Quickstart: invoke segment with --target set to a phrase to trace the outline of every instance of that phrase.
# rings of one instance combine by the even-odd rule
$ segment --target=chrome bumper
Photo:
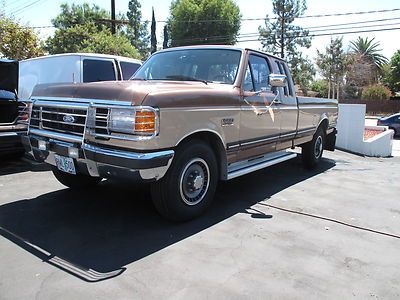
[[[40,131],[35,132],[31,131],[29,136],[23,136],[22,141],[26,148],[30,149],[30,152],[36,160],[45,162],[55,166],[54,154],[73,158],[76,164],[77,171],[95,177],[135,177],[139,176],[139,179],[151,181],[161,179],[167,171],[172,161],[174,154],[174,150],[168,150],[153,152],[140,153],[121,150],[107,149],[85,143],[81,144],[73,141],[58,140],[51,136],[45,132],[42,136]]]

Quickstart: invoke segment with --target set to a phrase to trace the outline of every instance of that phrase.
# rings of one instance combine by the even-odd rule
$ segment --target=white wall
[[[363,137],[364,133],[365,119],[366,105],[364,104],[361,105],[357,104],[339,104],[337,127],[338,135],[337,133],[336,147],[342,149],[362,154],[363,152]]]
[[[339,104],[338,120],[337,127],[338,134],[337,135],[336,146],[337,148],[369,156],[384,157],[391,156],[392,150],[392,145],[394,132],[384,127],[380,127],[383,132],[364,142],[365,117],[366,105],[362,104]]]

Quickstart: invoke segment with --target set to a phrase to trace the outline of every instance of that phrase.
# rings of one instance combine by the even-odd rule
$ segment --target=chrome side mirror
[[[270,74],[269,77],[269,84],[273,87],[285,87],[287,83],[287,77],[286,75],[278,74]]]

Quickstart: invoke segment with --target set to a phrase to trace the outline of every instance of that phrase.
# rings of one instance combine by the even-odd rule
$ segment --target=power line
[[[378,29],[374,30],[375,29],[370,30],[352,31],[345,32],[331,33],[320,34],[308,35],[309,38],[310,37],[329,36],[340,35],[352,34],[359,33],[365,33],[376,32],[387,31],[400,30],[400,27],[395,27],[397,28]],[[249,40],[241,40],[236,42],[238,43],[255,41],[262,41],[258,39],[251,39]],[[307,36],[303,35],[305,36],[298,36],[298,38],[305,37],[307,37]]]
[[[303,37],[310,37],[319,36],[319,34],[313,34],[313,33],[330,31],[329,35],[341,34],[333,31],[342,30],[346,30],[361,29],[369,27],[373,27],[373,29],[364,32],[374,31],[378,31],[377,27],[389,26],[400,25],[400,22],[395,23],[383,24],[377,24],[364,26],[360,27],[361,26],[355,26],[343,28],[343,27],[336,28],[314,29],[310,28],[320,28],[318,26],[300,29],[286,32],[286,34],[296,33],[297,32],[301,32],[304,30],[311,29],[307,35],[302,35],[294,38]],[[193,42],[200,41],[198,42],[207,41],[213,42],[212,41],[226,40],[231,38],[231,36],[225,35],[221,35],[219,36],[215,36],[201,37],[178,40],[181,42]],[[247,33],[239,34],[236,38],[244,38],[259,37],[261,33],[257,32],[252,33]],[[355,22],[348,24],[357,24]],[[285,38],[289,38],[286,35]],[[400,19],[400,18],[393,18],[396,19]],[[362,23],[364,22],[359,22]],[[325,26],[320,26],[323,27]]]
[[[18,3],[25,0],[15,0],[11,3],[9,2],[5,4],[5,7],[9,8],[14,5],[17,5],[13,8],[17,7],[19,7],[17,6],[21,3]]]
[[[325,25],[316,26],[308,27],[305,29],[320,28],[331,27],[338,26],[353,25],[371,23],[380,22],[396,20],[400,19],[400,17],[395,17],[395,18],[377,19],[373,20],[361,21],[346,23],[337,24]]]
[[[297,17],[298,19],[309,18],[333,17],[339,16],[360,15],[367,14],[384,13],[391,12],[400,11],[400,8],[396,8],[392,9],[379,10],[367,11],[361,11],[351,12],[341,13],[329,14],[307,15]],[[190,20],[180,21],[178,22],[185,23],[199,23],[222,22],[229,22],[232,20],[222,19],[211,19],[207,20]],[[269,19],[270,20],[276,20],[280,18],[276,17],[268,18],[263,17],[265,18],[242,18],[239,20],[244,21],[261,21]],[[158,23],[164,23],[168,22],[168,20],[159,20]],[[142,21],[145,22],[149,22],[147,21]]]
[[[12,12],[10,13],[14,15],[21,13],[24,10],[37,4],[42,1],[48,1],[46,0],[35,0],[28,4],[22,7],[22,6],[18,8]]]
[[[372,23],[383,22],[387,21],[400,20],[400,17],[395,17],[393,18],[378,19],[372,20],[362,21],[343,23],[335,24],[323,25],[306,27],[302,27],[303,30],[317,31],[313,29],[315,29],[326,28],[340,26],[355,25]],[[56,27],[53,25],[46,25],[42,26],[31,26],[29,27],[35,29],[46,28],[51,28]],[[129,23],[128,21],[122,20],[115,20],[115,23],[123,25],[128,25]],[[388,24],[382,24],[368,25],[369,27],[380,26],[384,26],[395,25],[397,24],[390,23]],[[110,20],[106,19],[99,19],[96,21],[105,22],[110,22]],[[256,33],[252,33],[242,34],[240,35],[252,35],[259,34],[257,31]],[[341,28],[331,28],[328,30],[338,30]],[[222,37],[226,37],[224,36],[213,36],[213,38]],[[363,26],[366,27],[368,26]]]

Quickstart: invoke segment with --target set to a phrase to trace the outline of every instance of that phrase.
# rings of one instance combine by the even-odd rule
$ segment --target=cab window
[[[87,59],[83,59],[83,82],[109,81],[116,80],[116,76],[115,72],[114,63],[111,61],[103,60]]]
[[[284,63],[277,61],[276,62],[277,66],[280,74],[285,75],[286,75],[287,79],[287,82],[285,87],[284,88],[284,95],[287,96],[293,96],[293,93],[291,85],[289,83],[289,72],[286,65]]]
[[[249,63],[246,70],[245,77],[243,83],[243,89],[246,91],[255,91],[254,87],[253,80],[250,67],[250,65]]]
[[[140,64],[127,62],[121,61],[120,64],[121,67],[123,80],[129,80],[140,66]]]
[[[251,54],[249,57],[249,61],[250,69],[253,81],[254,90],[256,91],[267,90],[271,90],[271,88],[268,82],[268,80],[270,72],[270,68],[267,59],[260,56],[255,55]]]

